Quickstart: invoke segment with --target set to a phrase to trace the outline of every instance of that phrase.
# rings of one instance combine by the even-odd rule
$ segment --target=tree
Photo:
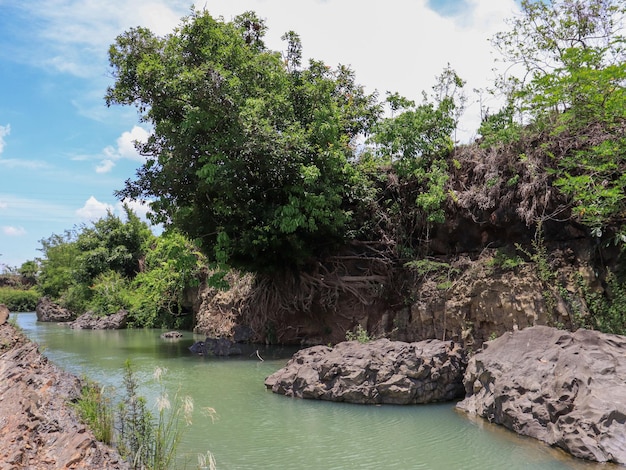
[[[368,141],[370,147],[368,151],[373,153],[378,160],[389,164],[402,183],[402,189],[394,198],[395,211],[404,220],[393,224],[407,228],[401,244],[412,247],[415,235],[424,235],[427,241],[430,236],[430,230],[433,225],[445,221],[444,204],[447,197],[445,186],[448,180],[448,167],[447,158],[452,153],[454,146],[453,136],[463,109],[465,98],[461,90],[465,83],[448,64],[437,80],[431,96],[424,92],[422,104],[417,106],[413,101],[394,93],[388,93],[387,102],[392,114],[376,124]]]
[[[76,236],[75,232],[67,230],[62,234],[53,234],[49,238],[40,240],[42,256],[41,261],[41,269],[38,281],[40,289],[44,295],[57,298],[73,284],[74,280],[73,272],[76,267],[76,259],[79,251],[75,243]]]
[[[148,160],[118,193],[119,197],[150,200],[155,220],[178,228],[193,239],[197,239],[210,260],[247,270],[261,272],[303,267],[312,258],[332,250],[344,241],[351,214],[346,196],[356,175],[351,161],[357,136],[367,130],[380,111],[373,95],[368,95],[355,83],[353,74],[346,66],[333,70],[320,61],[311,61],[307,69],[300,68],[301,45],[295,32],[284,36],[289,42],[287,60],[264,46],[263,36],[267,26],[253,13],[247,12],[230,22],[214,19],[206,12],[193,11],[172,34],[160,39],[144,28],[131,29],[118,37],[110,49],[109,57],[115,83],[107,91],[106,104],[135,105],[142,121],[150,124],[154,130],[147,143],[138,147]]]
[[[512,30],[495,35],[494,43],[508,61],[522,67],[521,77],[500,81],[503,86],[514,85],[508,112],[498,114],[498,117],[509,117],[511,106],[521,111],[531,131],[549,136],[550,142],[544,142],[545,161],[549,164],[553,183],[569,201],[572,216],[587,224],[598,237],[610,230],[620,243],[626,242],[624,215],[626,209],[626,141],[623,137],[626,121],[626,39],[622,33],[626,11],[626,4],[620,0],[553,0],[544,2],[524,0],[522,4],[522,15],[511,22]],[[510,127],[519,124],[509,120],[506,124]],[[500,135],[506,135],[500,127],[497,131]],[[489,131],[489,126],[485,125],[482,131]]]
[[[77,236],[75,244],[79,252],[76,259],[77,264],[74,275],[77,281],[88,284],[99,275],[107,271],[113,271],[128,279],[132,279],[140,270],[139,262],[145,251],[147,242],[153,237],[149,228],[128,206],[123,205],[127,220],[123,221],[118,217],[109,211],[106,216],[93,223],[92,227],[82,227]]]

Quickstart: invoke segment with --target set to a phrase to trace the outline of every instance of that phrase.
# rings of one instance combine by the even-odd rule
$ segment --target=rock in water
[[[465,376],[466,398],[458,404],[458,408],[500,424],[520,434],[533,437],[560,448],[577,457],[602,462],[626,463],[626,337],[581,329],[573,333],[543,326],[538,326],[512,332],[486,344],[486,348],[470,359]]]
[[[462,378],[466,362],[464,350],[457,343],[432,340],[410,343],[381,339],[362,344],[354,341],[338,343],[335,347],[315,346],[297,352],[284,368],[269,376],[265,381],[266,387],[277,393],[295,397],[365,404],[413,404],[454,400],[463,395]]]
[[[41,298],[36,306],[36,313],[38,321],[43,322],[68,322],[74,320],[76,317],[73,312],[53,302],[47,297]]]
[[[85,313],[69,324],[70,328],[75,329],[91,329],[95,330],[116,329],[124,329],[126,326],[128,313],[125,309],[120,309],[115,314],[103,316],[98,316],[90,312]]]

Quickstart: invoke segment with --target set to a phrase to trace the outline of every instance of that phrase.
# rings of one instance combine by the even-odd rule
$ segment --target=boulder
[[[69,322],[75,319],[76,315],[69,310],[53,302],[47,297],[42,297],[36,306],[36,313],[38,321],[43,322]]]
[[[0,304],[0,325],[1,325],[5,324],[8,320],[10,313],[8,309],[5,304]]]
[[[205,341],[199,341],[195,343],[189,348],[192,353],[205,356],[211,355],[218,356],[224,356],[241,355],[242,353],[241,349],[233,342],[226,338],[206,338]]]
[[[91,329],[95,330],[114,329],[122,329],[126,327],[128,311],[121,309],[116,313],[111,315],[102,316],[98,316],[91,312],[85,313],[69,324],[70,328],[75,329]]]
[[[171,331],[163,333],[160,336],[161,339],[179,339],[183,337],[183,334],[177,331]]]
[[[432,340],[410,343],[381,339],[365,343],[350,341],[339,343],[335,347],[315,346],[298,351],[284,368],[269,376],[264,383],[273,392],[293,397],[365,404],[412,404],[447,401],[464,396],[462,380],[466,362],[465,352],[458,344],[448,341]]]
[[[580,329],[574,333],[543,326],[536,326],[505,334],[496,340],[486,343],[484,349],[470,359],[464,379],[466,398],[457,405],[460,409],[506,427],[520,434],[535,438],[562,449],[577,457],[594,461],[626,464],[626,337]]]

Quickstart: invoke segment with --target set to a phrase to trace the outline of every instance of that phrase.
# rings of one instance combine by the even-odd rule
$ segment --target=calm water
[[[157,366],[168,369],[163,383],[172,399],[176,394],[192,396],[195,404],[193,424],[186,428],[180,450],[179,468],[197,469],[197,455],[209,450],[214,454],[218,469],[281,469],[402,469],[508,469],[612,469],[618,467],[584,463],[530,439],[519,437],[505,430],[455,411],[452,404],[417,406],[364,406],[292,399],[273,394],[264,388],[264,379],[285,364],[293,351],[259,349],[263,362],[252,352],[236,359],[193,357],[187,349],[198,338],[188,332],[179,342],[169,342],[159,339],[161,330],[75,331],[63,326],[36,322],[35,313],[16,314],[18,323],[29,337],[38,342],[45,355],[61,367],[79,376],[86,376],[110,388],[120,386],[125,360],[130,359],[142,383],[142,392],[153,404],[161,389],[151,377]],[[218,417],[214,422],[200,410],[205,407],[215,408]]]

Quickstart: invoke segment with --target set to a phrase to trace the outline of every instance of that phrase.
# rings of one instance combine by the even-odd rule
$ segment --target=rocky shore
[[[40,354],[38,347],[6,321],[8,314],[6,307],[0,305],[0,470],[25,469],[125,469],[129,468],[116,451],[96,440],[91,430],[82,424],[69,404],[80,396],[81,383],[78,378],[61,370]]]

